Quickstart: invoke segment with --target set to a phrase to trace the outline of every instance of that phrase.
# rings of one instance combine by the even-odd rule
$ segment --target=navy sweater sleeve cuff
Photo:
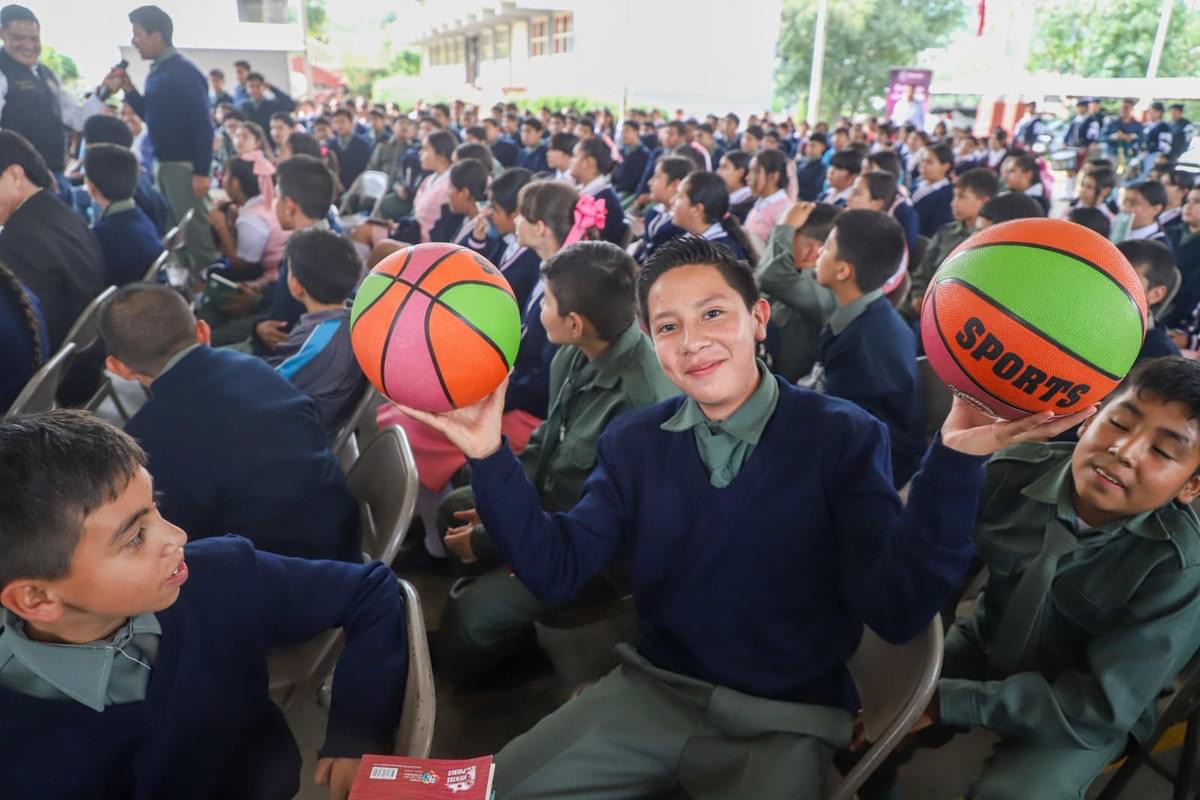
[[[467,459],[471,469],[472,486],[477,497],[501,498],[504,486],[508,481],[514,471],[524,472],[521,463],[511,449],[507,436],[503,436],[500,446],[495,452],[483,459]]]

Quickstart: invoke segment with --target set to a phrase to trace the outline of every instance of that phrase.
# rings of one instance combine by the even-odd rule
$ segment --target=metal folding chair
[[[37,413],[57,409],[56,397],[59,386],[76,349],[75,345],[68,342],[53,355],[31,378],[6,411],[5,416]]]

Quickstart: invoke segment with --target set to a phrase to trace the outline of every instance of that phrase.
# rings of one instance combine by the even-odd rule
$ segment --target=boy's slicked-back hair
[[[134,371],[153,377],[157,376],[173,355],[197,342],[196,319],[186,300],[174,289],[161,284],[133,283],[120,288],[101,308],[99,320],[99,331],[109,353]]]
[[[859,180],[865,180],[869,195],[872,200],[882,200],[884,209],[889,209],[895,201],[898,191],[898,182],[895,176],[889,172],[872,172],[859,175]]]
[[[850,263],[855,269],[855,280],[860,290],[865,293],[880,288],[896,271],[905,252],[906,242],[904,230],[897,221],[888,214],[879,211],[858,209],[844,211],[836,220],[834,224],[838,259]]]
[[[293,200],[307,218],[317,220],[324,219],[334,198],[335,187],[333,174],[322,160],[309,155],[295,155],[279,163],[277,168],[278,196]]]
[[[118,497],[140,467],[146,466],[147,456],[131,436],[88,412],[77,410],[57,410],[44,413],[0,419],[0,483],[5,489],[0,495],[0,590],[17,579],[56,580],[70,575],[71,560],[80,540],[85,517]]]
[[[1181,277],[1173,251],[1166,245],[1157,241],[1145,240],[1127,240],[1117,244],[1117,249],[1124,255],[1131,265],[1146,277],[1149,288],[1166,287],[1168,291],[1164,299],[1150,309],[1156,312],[1172,300],[1181,282]]]
[[[475,160],[483,164],[490,175],[494,162],[494,157],[489,146],[480,142],[468,142],[459,145],[455,148],[452,159],[452,163],[457,163],[466,160]]]
[[[88,144],[85,152],[84,167],[86,177],[110,203],[132,198],[137,186],[139,173],[139,164],[137,158],[131,150],[118,144]]]
[[[941,163],[953,166],[955,162],[955,157],[952,148],[947,143],[940,143],[927,148],[927,152],[934,157]]]
[[[1137,363],[1116,390],[1112,392],[1106,402],[1110,402],[1126,392],[1132,392],[1139,396],[1146,393],[1165,403],[1182,403],[1188,410],[1188,418],[1200,420],[1200,362],[1179,356],[1148,359]]]
[[[128,148],[132,148],[133,138],[132,132],[125,123],[116,117],[105,114],[96,114],[87,118],[82,131],[84,140],[87,146],[104,143],[119,145]]]
[[[699,237],[684,236],[673,239],[657,247],[646,261],[638,277],[638,304],[641,321],[649,328],[648,296],[653,286],[663,274],[675,268],[694,265],[705,265],[713,267],[721,274],[726,283],[740,295],[748,309],[752,309],[760,296],[754,272],[748,264],[737,260],[732,251],[724,246]]]
[[[1148,180],[1136,183],[1127,187],[1126,191],[1133,191],[1139,194],[1151,205],[1157,205],[1166,207],[1167,203],[1166,189],[1160,181]]]
[[[513,167],[505,170],[492,181],[489,188],[489,192],[492,204],[498,206],[511,215],[517,210],[518,198],[520,190],[534,179],[534,175],[530,170],[520,167]]]
[[[833,204],[818,202],[814,206],[805,223],[797,230],[797,234],[814,241],[824,243],[835,225],[837,219],[844,209]]]
[[[898,154],[894,151],[890,150],[881,150],[867,156],[867,161],[882,171],[890,174],[898,180],[899,180],[902,174],[903,170]]]
[[[331,231],[313,229],[292,233],[285,250],[290,273],[311,297],[321,304],[332,304],[344,301],[357,285],[362,268],[361,262],[352,242],[347,238]]]
[[[1107,215],[1097,208],[1079,206],[1070,210],[1067,217],[1068,221],[1081,225],[1094,231],[1107,239],[1111,232],[1111,223]]]
[[[830,163],[830,168],[837,168],[842,169],[854,175],[861,173],[861,162],[862,158],[857,150],[847,148],[843,150],[836,151],[831,158]]]
[[[160,33],[164,43],[169,46],[173,44],[173,23],[170,16],[156,5],[143,5],[131,11],[128,16],[130,23],[139,26],[149,34]]]
[[[10,129],[0,130],[0,173],[14,165],[20,166],[31,183],[43,189],[50,188],[53,184],[53,178],[42,156],[24,136]]]
[[[999,178],[995,171],[985,167],[977,167],[965,171],[956,178],[955,183],[956,188],[970,191],[977,197],[986,200],[996,196],[1000,190]]]
[[[563,152],[569,155],[573,154],[574,149],[578,141],[578,137],[567,131],[561,131],[549,137],[548,150]]]
[[[453,165],[450,170],[450,183],[456,189],[468,189],[473,200],[477,202],[485,200],[490,171],[489,167],[476,158],[466,158]]]
[[[0,11],[0,27],[5,27],[14,22],[31,22],[40,26],[40,22],[31,10],[23,5],[15,4],[7,4]]]
[[[611,342],[621,335],[636,318],[636,297],[635,286],[637,266],[633,258],[620,247],[604,241],[582,241],[562,249],[542,265],[540,271],[555,299],[559,315],[564,317],[571,313],[578,313],[592,324],[601,340]]]
[[[999,194],[984,203],[977,215],[986,219],[993,223],[997,223],[1024,218],[1045,217],[1046,213],[1042,206],[1031,196],[1015,192],[1011,192],[1003,194]]]

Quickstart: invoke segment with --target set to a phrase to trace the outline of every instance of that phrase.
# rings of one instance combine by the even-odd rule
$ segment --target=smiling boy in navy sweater
[[[6,796],[33,798],[216,800],[231,797],[268,800],[294,796],[299,787],[300,754],[281,711],[268,696],[267,652],[272,648],[300,643],[336,626],[346,633],[346,646],[338,664],[325,742],[319,753],[316,782],[329,785],[332,800],[345,799],[363,752],[391,752],[407,676],[405,619],[396,582],[386,566],[299,560],[258,552],[243,538],[223,537],[186,545],[187,534],[160,516],[145,452],[128,435],[84,412],[58,411],[0,422],[0,602],[3,606],[0,647],[0,761]]]
[[[606,428],[597,445],[597,462],[579,502],[568,513],[548,514],[500,432],[504,387],[471,408],[439,414],[406,411],[442,431],[472,459],[472,486],[480,519],[521,580],[545,603],[570,600],[623,546],[628,548],[639,629],[636,646],[620,645],[622,665],[503,749],[497,756],[497,797],[578,797],[583,786],[596,798],[652,795],[680,785],[693,798],[816,796],[835,748],[847,746],[858,700],[844,663],[857,646],[865,623],[889,641],[904,642],[925,628],[961,578],[972,553],[969,535],[983,479],[983,457],[1013,442],[1052,436],[1089,414],[1049,422],[1049,413],[1016,422],[994,422],[957,400],[903,507],[892,486],[887,441],[881,424],[848,402],[793,387],[770,375],[753,355],[770,316],[749,269],[720,246],[690,237],[664,244],[647,263],[638,279],[641,313],[667,377],[687,396],[628,413]]]

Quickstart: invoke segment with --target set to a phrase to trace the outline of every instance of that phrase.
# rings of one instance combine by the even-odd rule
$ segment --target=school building
[[[489,103],[507,97],[578,96],[603,102],[614,108],[648,106],[702,113],[714,110],[759,114],[770,105],[782,0],[758,0],[733,7],[725,0],[691,0],[685,6],[664,0],[426,0],[405,14],[402,27],[422,54],[422,82],[429,94]]]

